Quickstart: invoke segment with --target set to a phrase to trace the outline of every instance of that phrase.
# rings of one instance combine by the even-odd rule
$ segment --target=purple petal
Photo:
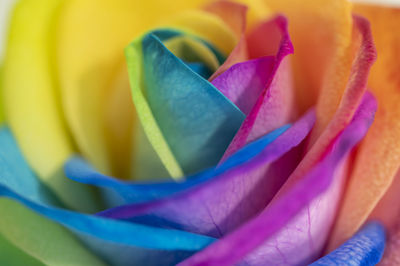
[[[251,110],[237,133],[226,151],[222,160],[223,160],[248,143],[272,130],[281,126],[291,120],[294,117],[293,90],[290,67],[290,62],[287,56],[293,52],[293,47],[288,34],[286,17],[279,16],[274,19],[263,24],[260,27],[264,34],[272,34],[271,39],[275,39],[278,31],[280,38],[280,42],[278,50],[274,58],[274,63],[271,70],[264,61],[271,59],[262,58],[252,61],[246,62],[246,65],[254,65],[251,67],[246,67],[242,66],[242,71],[254,71],[255,67],[254,64],[262,64],[263,68],[256,73],[262,73],[262,76],[254,76],[253,83],[263,87],[252,88],[250,91],[252,94],[247,101],[240,98],[234,98],[238,95],[244,97],[249,97],[243,92],[247,87],[247,83],[243,83],[242,86],[238,86],[229,75],[236,74],[234,69],[226,71],[227,77],[221,77],[231,81],[232,88],[222,87],[220,88],[227,93],[242,110],[246,111]],[[254,95],[260,95],[256,101]],[[246,73],[242,73],[241,76],[246,76]],[[219,80],[217,86],[222,84]],[[229,84],[225,82],[225,85]]]
[[[315,119],[314,112],[310,111],[302,118],[270,144],[257,156],[236,168],[190,190],[160,201],[156,201],[145,204],[136,204],[122,206],[102,212],[101,215],[113,218],[128,218],[133,221],[165,227],[178,229],[219,237],[231,231],[264,208],[286,180],[291,171],[283,171],[279,173],[270,164],[301,143],[311,130]],[[299,161],[293,161],[290,153],[282,158],[286,168],[293,170]]]
[[[236,64],[212,81],[212,84],[237,106],[244,114],[248,115],[256,102],[271,76],[275,61],[275,57],[269,56]]]
[[[372,95],[368,93],[364,96],[363,101],[352,121],[330,146],[320,162],[318,163],[299,180],[297,184],[274,201],[256,217],[252,219],[235,231],[180,264],[181,265],[231,265],[240,262],[244,265],[270,265],[269,256],[270,252],[280,253],[280,248],[276,244],[276,234],[281,235],[280,243],[285,245],[285,240],[290,244],[296,236],[286,232],[287,227],[296,224],[295,220],[310,206],[318,206],[318,199],[329,193],[335,172],[341,164],[348,153],[364,136],[373,120],[374,113],[376,109],[376,102]],[[290,264],[296,256],[302,256],[304,245],[296,242],[293,246],[296,250],[286,256],[279,261],[274,261],[272,265],[283,264]],[[307,261],[296,261],[296,264],[307,263]],[[299,224],[300,229],[304,224]],[[301,246],[301,252],[298,251]]]

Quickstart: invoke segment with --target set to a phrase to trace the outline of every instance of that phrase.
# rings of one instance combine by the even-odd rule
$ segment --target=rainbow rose
[[[172,2],[157,0],[137,1],[121,0],[19,0],[12,12],[1,71],[0,118],[0,265],[353,265],[395,265],[399,264],[400,166],[400,67],[398,57],[400,49],[400,9],[349,3],[344,0],[250,0],[236,1],[177,0]]]

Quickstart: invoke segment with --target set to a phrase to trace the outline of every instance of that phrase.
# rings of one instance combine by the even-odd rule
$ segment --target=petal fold
[[[400,112],[398,106],[400,99],[400,67],[398,59],[400,48],[400,32],[397,26],[400,22],[400,10],[370,5],[364,5],[356,4],[353,12],[364,15],[371,23],[371,28],[378,54],[377,60],[371,70],[368,81],[368,86],[376,96],[379,103],[375,121],[360,148],[354,163],[354,168],[348,184],[342,207],[328,248],[332,250],[356,232],[366,220],[392,183],[400,166],[400,145],[399,141],[400,135]]]
[[[241,262],[244,265],[263,265],[268,264],[269,256],[268,257],[269,250],[274,249],[279,253],[279,248],[274,246],[274,242],[269,243],[275,234],[284,232],[287,225],[293,219],[309,204],[328,189],[332,184],[334,172],[349,152],[364,136],[373,120],[374,113],[376,109],[376,102],[372,95],[367,94],[352,121],[332,142],[327,149],[322,157],[320,162],[304,174],[303,178],[297,182],[295,186],[283,193],[281,192],[277,199],[273,200],[260,214],[247,222],[236,230],[180,264],[181,265],[230,265]],[[295,247],[296,252],[289,255],[283,263],[289,264],[294,262],[296,264],[303,264],[312,261],[314,254],[308,254],[308,257],[300,257],[301,261],[297,260],[299,247]],[[285,238],[289,240],[292,236],[289,233]]]
[[[108,198],[110,204],[116,206],[124,204],[146,202],[163,198],[199,185],[207,181],[217,177],[251,160],[258,154],[275,140],[288,129],[289,125],[286,125],[268,134],[258,141],[248,145],[230,157],[219,166],[204,171],[195,175],[186,177],[185,181],[175,182],[167,180],[161,180],[157,182],[125,182],[102,174],[97,171],[85,161],[78,157],[73,157],[66,163],[65,168],[66,175],[73,180],[84,183],[96,186],[103,190],[103,194]]]
[[[140,205],[126,205],[104,211],[99,215],[112,218],[122,218],[141,223],[168,228],[174,228],[196,233],[209,235],[215,237],[221,237],[230,232],[263,209],[288,177],[280,176],[270,172],[273,163],[303,141],[310,131],[314,122],[314,114],[311,110],[301,119],[285,131],[271,143],[263,148],[255,157],[210,180],[182,193],[167,198],[163,200]],[[248,146],[255,149],[269,138],[261,138]],[[229,158],[224,164],[231,164]],[[294,162],[287,162],[287,167]],[[246,151],[240,150],[237,155]],[[225,167],[223,163],[220,167]]]
[[[267,48],[271,46],[275,48],[267,51],[260,56],[274,55],[273,67],[269,70],[269,63],[260,70],[259,75],[249,80],[256,83],[251,85],[259,85],[245,93],[241,92],[248,88],[246,82],[235,88],[234,78],[235,70],[239,65],[234,65],[217,79],[213,81],[220,85],[230,86],[230,88],[221,87],[222,91],[227,91],[232,98],[238,93],[241,97],[236,102],[247,98],[251,100],[246,106],[240,105],[245,110],[249,112],[245,120],[224,154],[223,160],[242,147],[249,142],[258,138],[264,135],[268,132],[289,122],[294,117],[292,84],[289,59],[287,58],[289,54],[293,53],[293,47],[287,31],[287,21],[285,17],[281,16],[277,17],[261,25],[260,29],[266,37]],[[255,61],[248,61],[241,64],[242,71],[251,71],[254,65],[268,59],[258,59]],[[218,83],[221,79],[225,79],[230,83],[224,84]],[[248,97],[247,93],[255,93],[257,97],[253,96]],[[250,73],[243,73],[244,76]]]
[[[385,240],[386,240],[384,227],[379,222],[370,222],[362,228],[350,239],[338,248],[332,252],[310,265],[311,266],[341,265],[354,265],[373,266],[378,264],[382,257],[385,247]]]
[[[129,264],[142,265],[158,265],[161,257],[166,264],[174,264],[189,256],[213,242],[213,238],[180,231],[163,229],[126,222],[107,219],[101,217],[65,210],[51,198],[49,192],[30,170],[20,152],[10,131],[3,127],[0,131],[0,142],[4,148],[0,150],[0,195],[15,200],[0,199],[0,208],[2,213],[7,213],[0,221],[0,229],[2,234],[16,241],[27,250],[42,258],[45,263],[56,264],[60,261],[78,265],[102,265],[101,261],[97,259],[81,246],[76,237],[106,262],[115,265],[125,265]],[[30,241],[39,237],[38,244]],[[20,205],[30,208],[33,212],[28,211]],[[58,256],[54,256],[53,252],[58,249]],[[17,184],[22,182],[24,186]],[[24,171],[23,176],[20,171]]]
[[[146,134],[150,142],[172,177],[178,178],[186,174],[191,174],[216,164],[220,159],[223,153],[244,119],[244,114],[230,101],[210,83],[192,70],[166,48],[155,34],[162,34],[158,31],[138,39],[131,44],[126,50],[127,59],[133,98],[139,118]]]
[[[69,207],[83,211],[93,211],[98,207],[90,190],[86,187],[71,181],[64,177],[62,170],[63,163],[75,151],[66,126],[59,102],[57,76],[54,66],[56,57],[54,49],[47,47],[54,45],[56,36],[53,26],[57,23],[62,7],[63,1],[53,1],[43,0],[37,1],[25,0],[17,3],[11,20],[9,36],[3,72],[2,92],[4,108],[7,114],[7,120],[31,166],[37,172],[39,176]]]

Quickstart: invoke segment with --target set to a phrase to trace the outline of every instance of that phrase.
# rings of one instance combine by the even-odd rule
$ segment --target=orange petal
[[[355,53],[355,57],[351,67],[350,75],[347,78],[348,81],[337,109],[329,123],[312,146],[284,186],[280,192],[281,193],[285,192],[300,180],[304,173],[318,162],[332,142],[337,136],[350,122],[365,92],[369,70],[376,57],[376,52],[373,43],[368,21],[361,17],[354,16],[354,38],[356,42],[354,46],[359,48]]]
[[[318,104],[317,117],[320,124],[326,126],[332,117],[336,110],[347,82],[348,77],[352,61],[344,63],[346,61],[348,48],[352,40],[352,29],[351,6],[349,2],[344,0],[307,0],[303,1],[287,0],[268,0],[264,2],[275,12],[280,12],[289,18],[289,27],[290,33],[295,49],[293,60],[294,66],[296,90],[296,97],[299,104],[300,111],[304,111],[308,108],[316,103],[319,96],[324,96],[324,103],[329,102],[329,104]],[[325,94],[329,94],[328,98]]]
[[[389,187],[400,165],[400,110],[398,106],[400,99],[400,47],[400,10],[375,6],[355,5],[355,12],[366,16],[370,21],[378,53],[378,59],[371,71],[368,84],[378,99],[378,109],[374,123],[362,144],[355,162],[355,166],[347,189],[337,223],[334,229],[329,248],[332,249],[354,234],[367,218]]]
[[[211,81],[214,79],[233,65],[240,62],[244,61],[248,59],[247,48],[245,37],[246,23],[246,17],[247,7],[243,5],[223,0],[223,1],[214,2],[206,7],[205,10],[218,16],[230,27],[238,38],[238,42],[226,60],[209,79]]]
[[[387,244],[383,258],[380,264],[385,266],[398,265],[400,264],[400,253],[398,252],[400,248],[400,205],[400,193],[398,193],[400,189],[400,171],[398,171],[394,180],[392,184],[389,189],[384,196],[380,201],[368,219],[379,220],[385,225],[388,232],[387,235]]]

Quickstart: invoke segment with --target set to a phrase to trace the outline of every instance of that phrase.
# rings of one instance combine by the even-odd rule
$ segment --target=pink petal
[[[279,36],[280,40],[278,50],[275,57],[275,63],[267,81],[259,97],[234,138],[224,155],[223,160],[252,140],[256,139],[270,131],[281,126],[291,120],[294,116],[293,103],[293,91],[290,64],[287,55],[293,53],[293,48],[287,30],[287,19],[281,16],[279,16],[274,19],[263,24],[259,28],[255,29],[255,34],[259,34],[259,31],[263,32],[263,36],[269,36],[271,31],[271,40],[265,42],[266,49],[262,55],[264,56],[274,50],[275,44],[274,40]],[[279,35],[275,34],[279,31]]]

